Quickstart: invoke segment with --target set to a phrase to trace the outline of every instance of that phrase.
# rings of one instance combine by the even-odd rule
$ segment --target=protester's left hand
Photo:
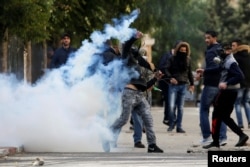
[[[223,82],[220,82],[219,85],[219,89],[226,89],[227,87],[227,83]]]
[[[163,75],[164,77],[164,74],[159,70],[155,72],[155,78],[158,80],[162,78]]]
[[[192,95],[194,91],[194,85],[190,85],[189,87],[189,91]]]

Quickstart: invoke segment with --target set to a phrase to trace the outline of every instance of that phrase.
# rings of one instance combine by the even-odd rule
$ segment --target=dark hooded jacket
[[[170,79],[171,78],[175,78],[178,82],[178,84],[185,84],[189,83],[190,85],[194,85],[194,81],[192,71],[191,64],[190,51],[190,47],[188,43],[184,42],[180,42],[176,47],[174,53],[174,55],[170,57],[167,63],[165,70],[166,77]],[[183,45],[187,46],[187,55],[183,58],[179,56],[181,56],[179,52],[178,52],[180,48]]]
[[[125,63],[129,68],[133,68],[138,72],[139,76],[140,77],[132,78],[129,83],[129,84],[133,84],[138,90],[145,91],[153,85],[157,80],[155,77],[147,82],[146,78],[143,76],[143,72],[141,67],[143,67],[152,71],[154,71],[155,70],[151,68],[153,67],[139,54],[139,50],[131,47],[133,44],[137,39],[133,37],[125,43],[123,48],[122,55],[123,60],[124,58]]]
[[[239,65],[239,66],[243,73],[245,77],[245,78],[246,79],[242,80],[241,85],[242,88],[247,87],[249,88],[250,86],[250,53],[249,55],[250,51],[250,47],[247,45],[239,45],[233,53],[234,56]]]

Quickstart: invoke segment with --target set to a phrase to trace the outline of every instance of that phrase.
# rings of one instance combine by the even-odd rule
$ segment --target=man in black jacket
[[[51,65],[50,63],[50,68],[58,68],[65,64],[66,64],[67,61],[70,55],[76,51],[76,49],[70,46],[71,40],[71,38],[69,34],[68,33],[64,33],[66,34],[63,34],[61,38],[62,42],[62,47],[58,48],[55,52],[52,58]]]
[[[220,45],[217,41],[217,39],[218,33],[212,30],[209,30],[205,32],[205,41],[207,45],[207,48],[205,52],[205,69],[197,69],[196,71],[199,77],[195,78],[200,80],[200,77],[203,77],[203,83],[204,87],[202,91],[200,107],[200,126],[202,134],[202,137],[201,144],[204,145],[211,143],[211,130],[210,126],[209,115],[210,107],[214,100],[219,90],[218,87],[220,76],[221,69],[220,69],[218,64],[214,62],[214,59],[217,55],[217,50],[220,46]],[[227,137],[226,133],[227,129],[226,125],[223,123],[221,124],[220,139],[220,145],[225,145],[226,143]]]
[[[162,91],[162,96],[164,103],[164,113],[163,124],[168,125],[169,125],[169,111],[168,96],[169,82],[168,84],[167,79],[165,75],[161,80],[158,81],[159,87]],[[158,64],[158,69],[162,71],[164,71],[165,68],[168,60],[169,60],[169,58],[173,56],[175,48],[181,41],[182,40],[177,40],[173,46],[173,48],[169,51],[163,55],[161,57]]]
[[[134,76],[127,85],[126,85],[122,95],[122,112],[119,118],[111,125],[111,129],[114,134],[114,142],[116,142],[122,127],[128,122],[131,111],[136,112],[141,116],[145,126],[147,139],[148,143],[148,153],[162,153],[163,151],[156,144],[156,139],[155,134],[153,128],[153,119],[150,110],[150,106],[148,102],[145,97],[144,92],[150,87],[159,79],[162,77],[162,73],[158,72],[155,73],[155,77],[148,82],[143,78],[141,74],[141,70],[140,66],[142,66],[153,71],[149,63],[140,55],[138,50],[131,48],[135,41],[143,36],[142,32],[137,31],[135,35],[129,40],[125,44],[123,48],[122,54],[122,58],[127,67],[132,69],[130,76]],[[110,152],[110,143],[107,141],[103,142],[103,147],[106,152]],[[135,71],[136,70],[138,75],[135,75]]]
[[[249,103],[250,83],[250,49],[249,45],[242,44],[241,40],[239,39],[234,39],[231,44],[232,45],[233,53],[234,56],[239,65],[240,68],[245,76],[245,79],[240,83],[241,87],[238,91],[237,100],[236,98],[235,104],[235,108],[238,126],[241,128],[245,128],[243,126],[243,124],[241,109],[241,105],[243,105],[245,112],[246,117],[248,122],[248,128],[250,128],[250,107]]]

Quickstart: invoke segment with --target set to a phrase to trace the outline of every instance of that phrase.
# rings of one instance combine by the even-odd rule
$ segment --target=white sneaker
[[[223,139],[219,141],[220,146],[225,146],[227,143],[227,139]]]
[[[207,145],[213,142],[213,140],[211,136],[207,137],[209,138],[204,138],[200,141],[201,145]]]

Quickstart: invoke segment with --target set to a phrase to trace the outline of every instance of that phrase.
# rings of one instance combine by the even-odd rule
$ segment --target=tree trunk
[[[32,83],[32,58],[31,45],[31,41],[28,41],[25,45],[24,52],[24,56],[23,54],[24,58],[24,81],[29,82],[27,83]]]
[[[43,68],[42,66],[43,70],[44,71],[47,67],[48,63],[47,56],[47,44],[45,40],[43,42]]]
[[[6,29],[4,33],[4,35],[2,43],[2,71],[3,73],[7,73],[8,71],[8,29]]]

